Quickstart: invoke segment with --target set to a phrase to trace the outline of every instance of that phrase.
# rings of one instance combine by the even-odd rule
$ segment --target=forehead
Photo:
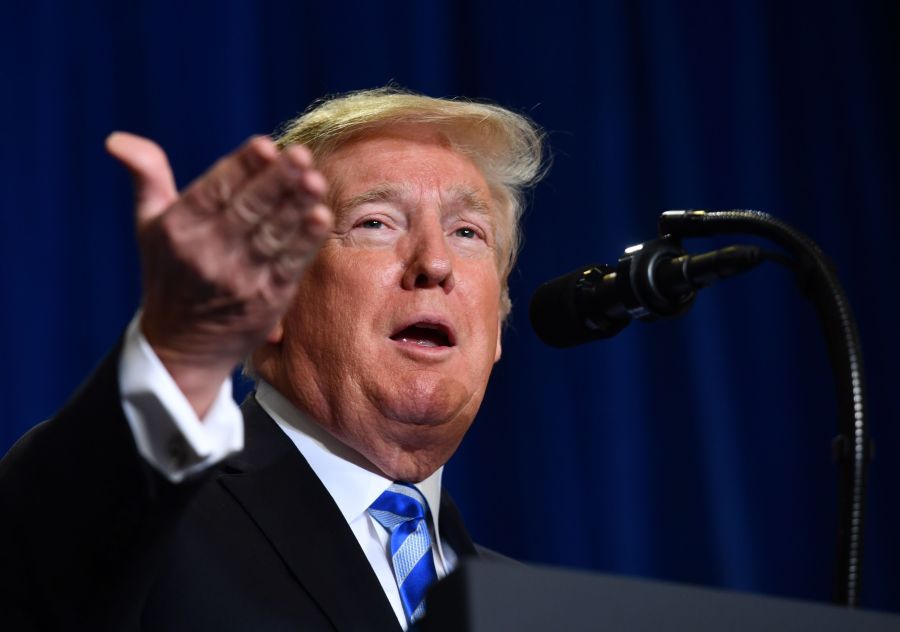
[[[455,149],[446,136],[439,130],[424,125],[398,124],[361,135],[344,143],[320,161],[320,168],[329,180],[331,187],[330,197],[333,204],[338,206],[349,198],[371,190],[390,189],[420,194],[432,191],[445,194],[463,191],[487,205],[491,202],[489,187],[481,171],[469,157]]]

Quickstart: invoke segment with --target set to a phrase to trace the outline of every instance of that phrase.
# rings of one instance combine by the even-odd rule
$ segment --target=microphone
[[[674,317],[687,312],[696,297],[696,291],[721,279],[739,274],[756,266],[764,257],[759,247],[735,245],[693,256],[684,252],[676,238],[667,236],[627,248],[615,267],[602,264],[589,265],[545,283],[536,290],[530,303],[530,319],[534,330],[542,341],[553,347],[569,347],[616,335],[635,318],[645,321]]]

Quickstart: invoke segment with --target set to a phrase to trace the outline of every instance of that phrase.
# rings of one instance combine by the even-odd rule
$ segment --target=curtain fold
[[[862,603],[900,612],[900,512],[896,485],[900,478],[897,307],[898,162],[897,25],[888,2],[552,2],[349,2],[325,4],[286,0],[179,3],[164,1],[74,3],[39,0],[2,8],[3,119],[1,252],[5,280],[0,324],[7,403],[0,432],[0,451],[59,407],[122,333],[138,304],[140,289],[127,175],[103,153],[103,139],[115,128],[150,135],[169,151],[181,187],[252,133],[268,133],[324,94],[393,82],[437,96],[462,95],[495,101],[528,114],[547,129],[555,165],[533,195],[525,218],[525,251],[510,281],[515,310],[482,412],[445,476],[480,542],[522,559],[818,600],[830,599],[835,542],[837,469],[830,461],[829,442],[837,430],[833,386],[816,318],[786,272],[770,265],[702,292],[690,313],[676,321],[632,325],[615,339],[561,352],[541,346],[528,326],[527,299],[539,283],[589,262],[613,263],[626,246],[655,237],[657,214],[669,208],[753,208],[777,215],[813,237],[834,260],[857,313],[867,363],[871,424],[878,451],[871,472]],[[746,239],[687,242],[695,253]]]

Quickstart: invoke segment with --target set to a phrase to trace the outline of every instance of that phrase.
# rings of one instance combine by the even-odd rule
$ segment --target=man
[[[143,304],[120,345],[58,416],[25,436],[0,465],[4,607],[19,626],[59,628],[387,630],[405,628],[424,614],[423,591],[465,556],[478,554],[440,483],[442,466],[454,452],[477,412],[493,365],[499,358],[501,325],[510,307],[505,283],[516,252],[520,194],[540,175],[541,136],[529,121],[497,107],[378,89],[326,100],[289,125],[277,143],[258,137],[219,162],[179,197],[164,153],[149,140],[122,133],[110,135],[107,149],[133,172],[144,283]],[[239,412],[231,401],[228,377],[236,363],[247,358],[259,388]]]

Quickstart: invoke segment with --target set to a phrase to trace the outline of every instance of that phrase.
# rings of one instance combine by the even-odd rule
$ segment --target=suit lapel
[[[338,630],[401,630],[396,617],[359,544],[330,495],[292,443],[251,396],[242,407],[245,419],[246,447],[242,454],[228,461],[220,482],[252,518],[301,584]]]
[[[470,536],[464,525],[461,515],[456,505],[445,489],[441,491],[441,505],[439,517],[441,537],[449,544],[460,559],[479,555]]]

